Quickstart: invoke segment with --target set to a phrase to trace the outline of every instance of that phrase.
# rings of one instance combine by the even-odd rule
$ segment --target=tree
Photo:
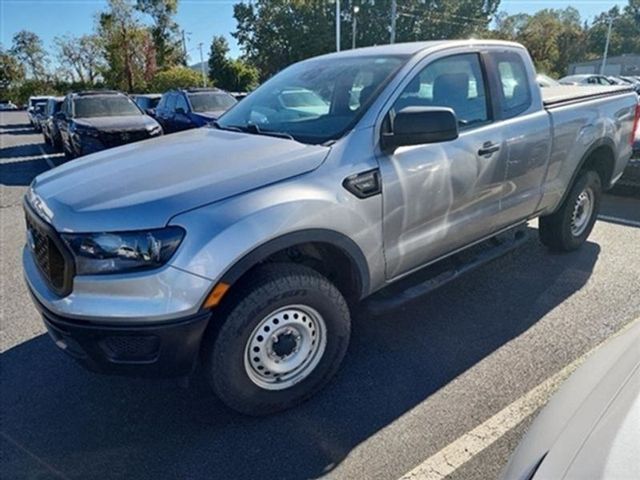
[[[603,54],[608,28],[609,20],[612,19],[612,29],[609,50],[609,55],[613,56],[628,53],[633,53],[640,52],[640,0],[630,0],[628,5],[621,11],[619,7],[614,7],[608,11],[602,13],[596,17],[588,33],[588,50],[591,57],[596,58],[601,57]]]
[[[102,51],[99,39],[96,35],[84,35],[80,37],[66,35],[54,38],[54,43],[56,47],[56,54],[58,61],[64,72],[70,77],[72,81],[87,85],[93,85],[97,78],[99,70],[103,67]]]
[[[135,14],[132,4],[127,0],[108,0],[109,9],[99,14],[98,34],[101,39],[106,65],[102,72],[107,84],[131,92],[135,90],[143,90],[156,73],[155,51],[152,39],[147,29],[142,26]]]
[[[511,16],[501,13],[496,20],[496,28],[487,35],[499,38],[520,42],[527,47],[538,70],[553,76],[565,76],[569,63],[585,57],[587,50],[587,31],[581,22],[580,13],[574,8],[568,7],[564,9],[543,9],[533,15],[519,14]]]
[[[259,78],[259,73],[257,69],[241,59],[233,60],[228,58],[229,48],[227,40],[222,36],[214,36],[212,41],[208,63],[209,71],[209,78],[216,86],[225,90],[237,92],[250,90],[257,86]]]
[[[179,64],[186,65],[186,60],[182,48],[178,24],[174,21],[174,17],[177,12],[178,0],[137,0],[136,5],[136,9],[141,12],[150,15],[153,21],[151,29],[151,33],[155,50],[155,58],[158,69],[163,69]]]
[[[11,52],[22,65],[26,72],[31,74],[34,79],[39,80],[44,78],[46,74],[47,55],[44,49],[42,41],[39,36],[32,32],[25,30],[22,30],[13,36]]]
[[[239,3],[234,6],[234,15],[238,25],[234,34],[248,61],[259,69],[264,79],[268,77],[291,63],[335,50],[335,5],[323,0],[256,0],[251,3]],[[396,41],[400,42],[446,38],[457,38],[478,35],[486,30],[501,0],[405,0],[398,3],[396,22]],[[377,0],[373,2],[350,2],[343,1],[340,19],[343,25],[350,26],[352,19],[352,7],[356,3],[361,6],[358,16],[357,47],[388,43],[390,38],[390,23],[391,0]],[[341,49],[349,48],[351,44],[351,29],[343,28]]]
[[[175,66],[156,74],[151,84],[151,88],[155,91],[160,92],[164,92],[171,89],[198,87],[202,85],[202,78],[201,74],[189,68],[180,66]]]
[[[0,44],[0,90],[4,92],[17,84],[24,79],[24,69],[18,60],[9,52],[4,50],[4,49]]]
[[[246,92],[255,89],[259,83],[259,72],[257,69],[241,59],[235,59],[230,62],[230,73],[228,83],[224,85],[216,83],[216,86],[232,92]]]

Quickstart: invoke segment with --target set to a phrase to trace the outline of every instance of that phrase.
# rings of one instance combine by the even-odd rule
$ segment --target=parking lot
[[[266,418],[248,418],[232,412],[215,399],[201,380],[195,379],[188,389],[176,382],[101,377],[87,372],[57,350],[47,337],[22,280],[20,256],[24,238],[21,198],[33,177],[63,162],[63,156],[49,151],[29,125],[25,112],[0,113],[0,168],[1,324],[0,467],[2,478],[75,478],[79,479],[124,478],[367,478],[396,479],[406,475],[422,478],[495,479],[534,416],[508,407],[640,316],[640,193],[628,191],[606,196],[599,221],[585,247],[571,254],[551,254],[536,240],[534,223],[526,245],[423,298],[383,315],[372,315],[364,304],[355,310],[351,345],[342,368],[330,386],[299,408]],[[501,413],[503,431],[467,457],[447,459],[446,453],[465,449],[469,432]],[[454,467],[442,472],[433,467],[443,458]]]

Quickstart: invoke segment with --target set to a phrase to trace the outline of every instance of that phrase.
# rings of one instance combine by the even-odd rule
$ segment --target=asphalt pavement
[[[375,317],[362,306],[355,309],[352,341],[342,369],[327,389],[297,409],[266,418],[246,418],[223,407],[198,378],[187,388],[174,382],[106,377],[88,373],[58,351],[46,335],[22,280],[20,254],[25,235],[20,199],[34,176],[62,162],[62,156],[49,151],[29,126],[24,112],[0,113],[0,432],[0,477],[4,479],[155,479],[274,478],[397,479],[496,414],[640,315],[640,196],[606,196],[602,216],[584,247],[570,254],[551,254],[537,241],[534,223],[530,240],[517,250],[397,310]],[[514,427],[454,471],[448,479],[489,479],[497,476],[534,415],[513,419]]]

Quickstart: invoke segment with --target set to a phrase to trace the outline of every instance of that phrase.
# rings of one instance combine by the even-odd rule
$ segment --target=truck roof
[[[479,46],[483,45],[490,46],[501,46],[525,49],[521,44],[513,42],[497,40],[473,39],[461,39],[459,40],[440,40],[417,42],[411,42],[390,44],[359,48],[354,50],[347,50],[326,54],[319,58],[326,58],[331,57],[338,58],[351,57],[355,55],[403,55],[410,56],[427,49],[431,49],[464,46]]]

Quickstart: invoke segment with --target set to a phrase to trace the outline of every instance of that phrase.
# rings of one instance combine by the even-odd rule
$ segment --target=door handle
[[[481,148],[477,152],[479,156],[489,156],[496,152],[500,150],[500,145],[496,143],[489,142],[485,142]]]

